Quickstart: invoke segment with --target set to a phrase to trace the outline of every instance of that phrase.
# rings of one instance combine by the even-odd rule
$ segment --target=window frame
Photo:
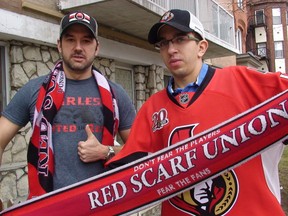
[[[237,4],[238,8],[243,9],[243,0],[237,0]]]
[[[273,25],[280,25],[282,24],[281,15],[281,8],[272,8],[272,21]],[[279,16],[276,16],[276,15],[279,11]]]
[[[257,43],[257,55],[261,57],[267,57],[267,44],[265,43]],[[263,53],[263,55],[260,54]],[[263,51],[264,50],[266,51]]]
[[[243,37],[242,39],[243,32],[241,28],[238,28],[236,32],[236,46],[237,50],[239,50],[242,55],[243,52]]]
[[[118,81],[116,75],[117,77],[116,73],[117,75],[117,69],[128,71],[131,73],[131,82],[132,94],[132,98],[130,98],[133,104],[135,105],[136,103],[135,90],[134,75],[134,71],[132,67],[117,65],[115,67],[115,82],[119,84],[124,88],[124,86]],[[130,96],[127,91],[125,88],[125,90],[129,97]]]
[[[265,24],[265,14],[264,9],[258,9],[260,10],[255,10],[255,24],[258,25]],[[262,19],[262,22],[259,22],[260,14]],[[260,13],[261,11],[261,14]]]
[[[283,41],[274,41],[274,47],[275,55],[275,59],[283,59],[284,57],[284,45]],[[280,47],[282,48],[280,49],[275,49],[279,47]]]
[[[6,43],[2,42],[0,42],[0,68],[1,84],[0,103],[0,117],[2,113],[2,112],[7,105],[9,101],[10,89],[10,80],[8,64],[8,57],[9,59],[8,50],[8,46]]]

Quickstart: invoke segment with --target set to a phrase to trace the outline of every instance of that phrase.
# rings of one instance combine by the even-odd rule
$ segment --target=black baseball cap
[[[200,38],[205,39],[203,26],[197,17],[196,17],[190,12],[186,10],[174,9],[171,10],[166,12],[161,18],[158,23],[154,24],[151,28],[148,35],[148,39],[149,43],[154,44],[159,41],[158,37],[158,33],[160,29],[163,25],[168,25],[181,31],[186,33],[191,32],[195,32],[197,33],[202,37]]]
[[[87,27],[91,32],[94,36],[96,40],[97,39],[98,31],[98,26],[96,20],[92,17],[85,13],[81,12],[73,12],[68,14],[63,17],[60,23],[60,38],[61,38],[64,31],[69,27],[74,24],[81,24]]]

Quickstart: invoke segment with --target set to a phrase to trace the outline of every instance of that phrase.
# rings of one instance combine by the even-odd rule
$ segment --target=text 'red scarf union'
[[[33,131],[28,150],[28,169],[29,191],[29,198],[30,198],[44,194],[53,190],[54,157],[53,153],[52,136],[52,124],[54,118],[61,106],[64,98],[66,82],[65,74],[62,65],[62,60],[56,64],[54,68],[45,80],[40,89],[35,108],[33,124]],[[116,100],[106,78],[93,68],[92,72],[98,85],[99,90],[103,106],[104,123],[103,132],[102,144],[107,145],[113,145],[115,135],[118,129],[118,109]]]
[[[225,171],[234,167],[255,156],[268,147],[275,143],[287,141],[288,127],[288,89],[280,94],[251,109],[191,138],[184,140],[155,153],[123,166],[73,185],[50,193],[15,206],[2,212],[2,216],[15,215],[39,215],[43,216],[54,215],[127,215],[172,197],[191,188],[196,184],[209,178],[215,177]],[[207,174],[197,178],[192,178],[193,175],[205,169]],[[171,185],[173,189],[163,194],[162,189]],[[187,184],[176,184],[180,181],[185,179]],[[215,147],[225,149],[215,153]],[[214,131],[218,131],[217,135],[210,136]]]

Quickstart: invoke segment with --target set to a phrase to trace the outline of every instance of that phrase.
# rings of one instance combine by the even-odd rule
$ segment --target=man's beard
[[[83,63],[75,63],[67,58],[66,59],[63,55],[63,61],[65,64],[68,69],[69,67],[69,70],[74,72],[78,74],[82,74],[81,73],[86,71],[93,63],[94,59],[88,59],[88,61],[87,62],[82,64]]]

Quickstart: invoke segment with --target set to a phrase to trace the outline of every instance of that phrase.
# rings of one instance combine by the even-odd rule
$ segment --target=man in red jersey
[[[232,117],[249,109],[279,93],[287,89],[288,85],[288,77],[280,73],[261,73],[255,70],[242,66],[234,66],[221,69],[214,69],[203,62],[203,57],[208,47],[208,43],[205,39],[204,29],[199,20],[188,11],[179,9],[166,12],[162,17],[159,22],[152,26],[147,40],[158,49],[163,60],[172,75],[167,88],[150,97],[140,110],[132,127],[129,139],[120,153],[107,163],[111,167],[118,166],[160,150],[174,144],[179,141],[200,133]],[[258,216],[284,215],[280,202],[280,190],[278,174],[278,165],[284,146],[282,142],[266,150],[259,155],[239,166],[215,178],[199,184],[187,191],[162,203],[162,215],[177,215],[214,216],[219,215],[240,216],[249,215]],[[194,178],[201,178],[205,173],[195,173]],[[216,131],[210,136],[217,136]]]

